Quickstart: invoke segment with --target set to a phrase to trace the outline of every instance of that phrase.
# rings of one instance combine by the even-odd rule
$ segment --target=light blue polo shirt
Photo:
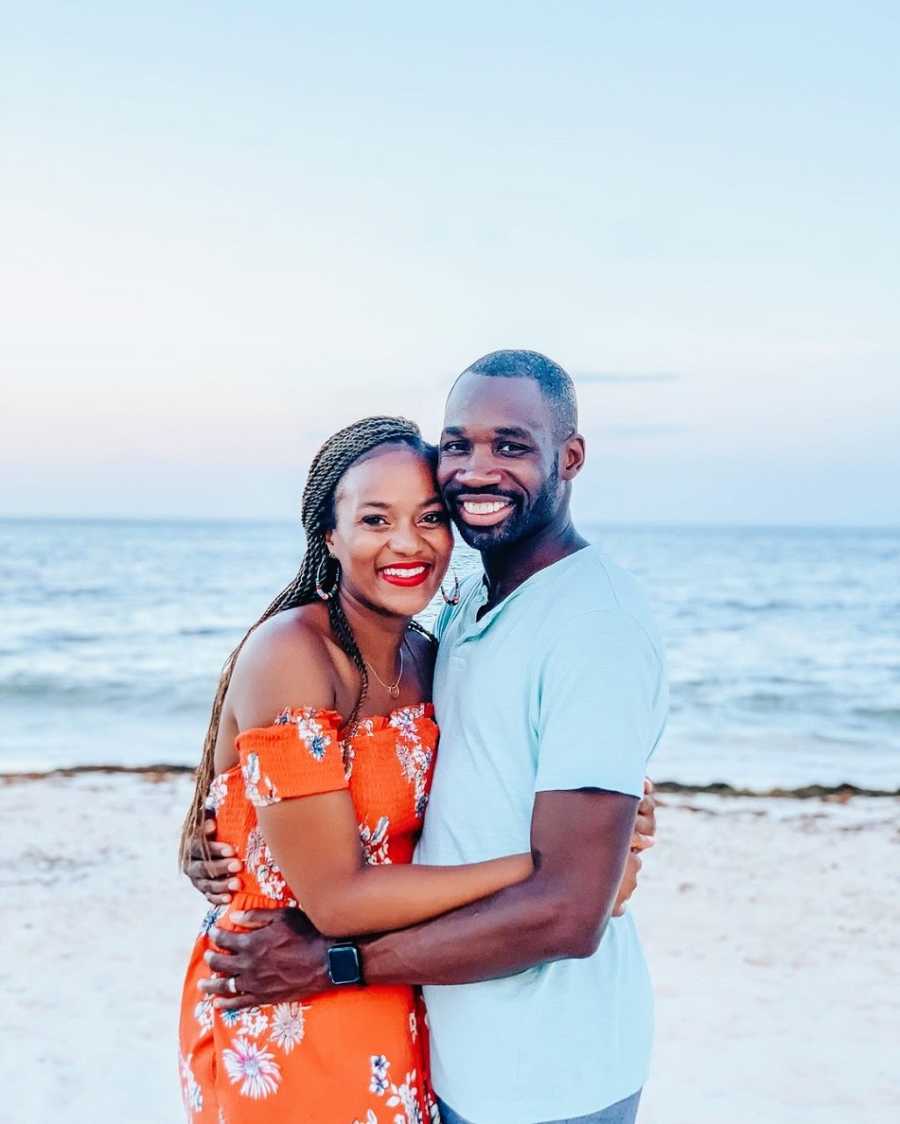
[[[536,573],[477,622],[476,613],[488,596],[480,576],[464,582],[460,603],[440,615],[434,698],[441,735],[433,788],[415,861],[428,864],[468,863],[528,850],[535,792],[592,787],[640,796],[647,763],[663,732],[668,703],[662,646],[643,595],[634,579],[592,545]],[[511,977],[465,985],[426,987],[435,1090],[454,1110],[477,1124],[520,1124],[587,1115],[633,1094],[646,1082],[651,1048],[653,1013],[650,981],[633,919],[628,913],[611,921],[594,956],[543,964]]]

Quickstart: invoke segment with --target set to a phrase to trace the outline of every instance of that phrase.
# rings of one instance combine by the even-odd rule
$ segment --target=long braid
[[[249,636],[264,622],[279,612],[315,602],[320,581],[325,588],[338,588],[341,567],[328,551],[324,535],[334,527],[336,490],[343,475],[361,456],[383,444],[400,443],[409,445],[433,461],[435,451],[423,440],[417,424],[400,417],[376,416],[363,419],[339,431],[324,443],[312,461],[302,496],[301,519],[306,539],[306,546],[297,575],[274,599],[237,645],[224,664],[214,701],[196,778],[194,794],[183,825],[180,847],[182,865],[186,862],[194,839],[199,837],[207,854],[207,841],[202,829],[208,792],[214,776],[214,754],[225,698],[238,657]],[[367,666],[338,597],[328,600],[328,614],[333,636],[360,674],[360,691],[345,727],[351,737],[368,691],[369,679]],[[429,632],[416,622],[411,622],[410,628],[432,640]]]

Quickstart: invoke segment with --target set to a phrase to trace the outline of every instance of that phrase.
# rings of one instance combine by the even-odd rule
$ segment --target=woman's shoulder
[[[229,691],[239,728],[267,724],[287,706],[333,707],[335,694],[335,671],[323,623],[316,611],[319,606],[309,605],[277,613],[257,627],[246,640],[236,663]]]
[[[328,653],[327,639],[329,632],[327,613],[323,613],[319,605],[304,605],[278,612],[264,621],[250,633],[241,651],[236,668],[251,669],[261,664],[267,668],[272,662],[299,656],[306,658],[321,656],[327,659]]]

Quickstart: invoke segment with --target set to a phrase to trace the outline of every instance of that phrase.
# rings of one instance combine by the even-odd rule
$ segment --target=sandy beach
[[[895,1045],[900,1021],[900,799],[860,797],[842,801],[666,795],[659,814],[660,845],[647,857],[635,909],[656,983],[657,1043],[653,1071],[639,1118],[641,1124],[875,1124],[900,1114]],[[162,1124],[183,1119],[175,1063],[175,1019],[184,963],[205,906],[175,870],[175,839],[190,785],[187,776],[92,775],[0,783],[0,816],[12,830],[4,869],[2,987],[8,1014],[0,1074],[4,1094],[0,1120],[17,1124]]]

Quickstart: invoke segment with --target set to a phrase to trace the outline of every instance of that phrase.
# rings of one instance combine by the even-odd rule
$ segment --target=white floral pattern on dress
[[[417,1082],[417,1070],[412,1070],[405,1075],[405,1080],[398,1085],[393,1083],[389,1078],[390,1061],[383,1055],[375,1055],[370,1058],[371,1075],[370,1080],[370,1092],[381,1097],[390,1094],[385,1101],[389,1108],[401,1107],[403,1111],[394,1115],[392,1124],[424,1124],[423,1118],[418,1098]]]
[[[202,1031],[208,1031],[213,1028],[214,1014],[213,998],[210,996],[206,996],[196,1003],[194,1010],[194,1016]]]
[[[416,1083],[418,1071],[414,1070],[406,1074],[405,1081],[399,1085],[390,1084],[391,1095],[387,1101],[388,1107],[402,1106],[403,1114],[394,1114],[394,1124],[424,1124],[423,1118],[419,1102]]]
[[[222,773],[214,777],[210,784],[209,790],[204,803],[205,809],[210,812],[216,813],[227,797],[228,793],[228,774]]]
[[[186,1110],[192,1117],[194,1113],[202,1111],[204,1102],[202,1092],[194,1076],[191,1066],[192,1054],[185,1055],[179,1055],[183,1102]]]
[[[201,937],[208,936],[210,931],[225,911],[227,906],[213,906],[205,914],[201,923],[200,932]]]
[[[260,1036],[269,1026],[269,1017],[262,1011],[260,1007],[252,1007],[240,1011],[240,1022],[243,1033],[248,1036],[256,1038]]]
[[[376,1095],[383,1096],[389,1088],[388,1071],[390,1063],[384,1055],[375,1055],[370,1058],[371,1072],[369,1090]]]
[[[276,725],[292,724],[296,727],[299,738],[316,761],[322,761],[334,739],[325,729],[320,721],[314,717],[315,712],[306,707],[295,710],[288,708],[281,712],[275,720]]]
[[[391,859],[389,855],[389,833],[390,821],[388,817],[382,815],[373,830],[365,822],[358,825],[359,833],[364,852],[366,863],[370,865],[382,865],[391,864]]]
[[[434,756],[434,750],[424,744],[417,724],[423,717],[426,709],[424,704],[397,709],[392,714],[388,723],[398,731],[396,753],[405,777],[413,786],[415,810],[416,816],[420,818],[424,816],[428,801],[427,785]]]
[[[247,840],[246,868],[257,881],[261,894],[276,901],[283,902],[287,885],[282,873],[276,864],[269,848],[259,828],[254,828],[249,834]]]
[[[275,1005],[272,1015],[270,1040],[286,1054],[290,1054],[296,1045],[302,1041],[305,1033],[305,1012],[309,1009],[298,1002],[289,1002]]]
[[[256,752],[249,752],[241,768],[248,800],[256,807],[266,807],[281,801],[276,787],[268,776],[261,776],[259,756]]]
[[[239,1093],[256,1100],[264,1098],[276,1092],[281,1080],[280,1068],[270,1052],[244,1037],[240,1036],[232,1040],[232,1048],[223,1050],[223,1058],[230,1081],[234,1084],[241,1082]]]

